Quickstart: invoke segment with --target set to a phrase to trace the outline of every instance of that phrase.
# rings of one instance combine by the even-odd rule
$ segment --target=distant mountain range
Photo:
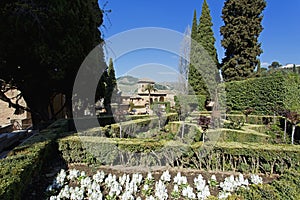
[[[122,92],[122,95],[127,95],[129,96],[137,94],[138,88],[138,84],[139,78],[127,75],[127,76],[118,77],[117,80],[118,89]],[[172,82],[161,82],[159,83],[155,83],[155,88],[158,90],[174,90],[174,89],[177,84],[178,83]]]

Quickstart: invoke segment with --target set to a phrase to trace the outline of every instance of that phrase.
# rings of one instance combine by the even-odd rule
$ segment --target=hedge
[[[206,96],[204,95],[177,95],[176,98],[178,98],[179,103],[182,104],[183,102],[189,105],[192,109],[201,111],[205,111],[207,109],[205,108]]]
[[[68,125],[68,121],[64,120],[60,120],[55,123],[47,128],[43,130],[38,134],[33,136],[27,140],[22,144],[12,150],[8,156],[0,161],[0,199],[21,199],[25,189],[31,182],[33,177],[37,176],[41,171],[43,165],[51,156],[53,149],[53,144],[55,140],[60,133],[68,131],[69,127]]]
[[[300,111],[300,79],[298,75],[294,75],[290,74],[284,75],[279,73],[271,76],[258,78],[254,78],[241,81],[234,81],[225,83],[226,97],[226,104],[229,109],[236,111],[242,111],[249,107],[255,108],[255,114],[272,114],[275,107],[279,107],[296,111]]]
[[[66,162],[84,162],[111,165],[115,164],[130,165],[145,165],[147,166],[168,164],[173,167],[178,166],[188,168],[195,168],[203,170],[232,171],[259,173],[269,174],[278,173],[282,173],[287,169],[300,169],[300,146],[284,145],[276,145],[260,143],[248,143],[226,142],[211,143],[206,142],[203,147],[203,142],[198,142],[191,145],[186,144],[176,141],[140,139],[111,139],[99,137],[90,137],[86,136],[82,137],[72,136],[58,140],[59,148]]]
[[[141,119],[137,119],[114,124],[108,125],[104,127],[98,127],[90,129],[80,132],[80,135],[87,136],[97,136],[116,137],[120,137],[120,129],[121,127],[122,137],[126,138],[131,137],[136,137],[136,134],[148,131],[148,130],[159,127],[158,126],[159,118],[156,116],[152,116],[148,117],[144,117]],[[170,114],[163,115],[160,120],[161,126],[162,127],[169,122],[177,120],[178,117],[176,113],[168,113]]]

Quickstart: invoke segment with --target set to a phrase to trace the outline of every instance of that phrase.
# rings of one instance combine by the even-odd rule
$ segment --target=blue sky
[[[189,0],[185,1],[181,0],[131,0],[127,1],[119,0],[108,0],[105,10],[113,10],[103,19],[106,29],[101,28],[104,39],[108,39],[113,36],[124,31],[136,28],[149,27],[160,27],[174,30],[183,33],[188,25],[191,26],[194,8],[197,12],[197,17],[199,20],[203,0]],[[278,61],[283,65],[290,63],[300,64],[300,23],[299,18],[300,4],[300,0],[288,0],[284,1],[274,0],[267,0],[267,6],[264,12],[264,18],[263,23],[264,29],[260,36],[260,40],[262,43],[262,48],[264,52],[260,57],[264,67],[274,61]],[[157,50],[148,50],[146,51],[134,51],[120,57],[115,60],[115,65],[117,76],[126,74],[141,66],[149,66],[149,63],[155,63],[169,67],[176,70],[178,65],[178,58],[174,54]],[[207,0],[209,5],[214,26],[213,27],[216,40],[216,44],[219,60],[223,58],[224,54],[224,50],[221,46],[220,28],[223,24],[221,17],[222,8],[224,4],[224,0]],[[101,6],[105,4],[106,0],[98,0]]]

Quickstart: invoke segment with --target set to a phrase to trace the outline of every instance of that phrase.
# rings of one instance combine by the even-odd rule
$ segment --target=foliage
[[[263,29],[261,24],[263,17],[262,13],[266,6],[266,0],[226,0],[222,12],[222,17],[225,25],[221,27],[220,31],[223,38],[221,43],[225,50],[225,57],[222,61],[222,73],[224,80],[228,81],[235,80],[239,80],[244,79],[249,77],[253,74],[254,70],[258,64],[258,60],[257,58],[262,52],[261,45],[258,40],[259,35]]]
[[[1,34],[0,35],[0,61],[1,79],[20,90],[32,114],[34,124],[38,123],[42,120],[47,121],[49,118],[48,107],[50,103],[50,97],[55,94],[60,93],[65,94],[68,107],[68,115],[71,116],[71,97],[73,84],[78,70],[83,60],[92,49],[101,42],[100,32],[98,28],[102,23],[102,12],[99,7],[97,1],[93,0],[72,2],[63,0],[41,1],[24,1],[18,0],[13,2],[5,0],[0,3]]]
[[[33,177],[39,175],[41,172],[43,165],[54,155],[55,147],[53,142],[60,134],[68,131],[68,121],[64,120],[60,120],[50,126],[42,131],[38,134],[30,138],[25,142],[21,145],[13,149],[6,158],[0,160],[0,199],[22,199],[22,196],[26,188],[32,181]]]
[[[197,21],[196,10],[194,13],[192,29],[191,36],[192,41],[191,43],[190,64],[191,62],[188,77],[188,82],[191,87],[189,92],[190,94],[203,95],[209,96],[213,94],[213,90],[216,86],[216,82],[219,81],[218,73],[216,69],[218,65],[217,55],[215,46],[215,41],[214,34],[212,28],[212,20],[207,2],[205,0],[203,3],[201,16],[198,25]]]
[[[272,174],[275,173],[281,174],[287,169],[298,169],[300,166],[300,150],[299,146],[283,145],[275,145],[263,143],[249,143],[227,142],[219,142],[215,144],[213,149],[207,154],[202,145],[204,145],[202,142],[193,143],[192,145],[188,145],[178,142],[167,142],[166,140],[136,139],[105,139],[102,137],[87,137],[89,136],[78,137],[72,136],[59,140],[60,151],[67,162],[83,162],[86,160],[91,160],[95,161],[95,159],[86,159],[91,157],[90,153],[93,152],[93,157],[100,158],[96,161],[102,163],[107,160],[107,164],[111,164],[115,162],[122,162],[122,164],[134,164],[138,165],[145,162],[149,161],[148,164],[155,165],[161,165],[165,161],[169,161],[169,165],[178,167],[193,168],[204,170],[231,171]],[[110,149],[112,152],[111,156],[102,152],[102,147]],[[210,142],[206,142],[205,145],[211,145]],[[151,153],[155,150],[155,154]],[[112,146],[108,148],[107,145]]]
[[[223,127],[226,128],[231,129],[240,130],[244,124],[244,121],[240,119],[239,119],[236,121],[230,120],[229,122],[225,122]]]
[[[250,186],[250,189],[242,189],[242,188],[236,192],[238,196],[239,197],[235,199],[253,199],[262,200],[267,199],[290,200],[299,199],[300,197],[300,190],[298,186],[299,186],[300,180],[300,175],[299,171],[291,170],[286,170],[283,174],[279,179],[267,184]]]
[[[274,107],[278,107],[284,109],[289,109],[293,111],[300,110],[300,91],[299,86],[300,80],[299,76],[291,75],[293,74],[284,75],[279,73],[271,76],[258,78],[254,78],[242,81],[234,81],[225,83],[226,95],[226,104],[231,110],[236,111],[242,111],[249,107],[253,108],[255,109],[254,113],[259,114],[273,114]]]

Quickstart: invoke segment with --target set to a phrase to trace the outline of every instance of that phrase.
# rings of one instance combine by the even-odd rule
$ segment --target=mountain
[[[118,77],[117,80],[118,90],[121,91],[123,96],[132,96],[136,94],[137,94],[139,78],[133,77],[134,76],[125,75],[127,76]],[[160,83],[155,83],[155,88],[159,90],[174,90],[177,84],[173,82],[162,82]]]

